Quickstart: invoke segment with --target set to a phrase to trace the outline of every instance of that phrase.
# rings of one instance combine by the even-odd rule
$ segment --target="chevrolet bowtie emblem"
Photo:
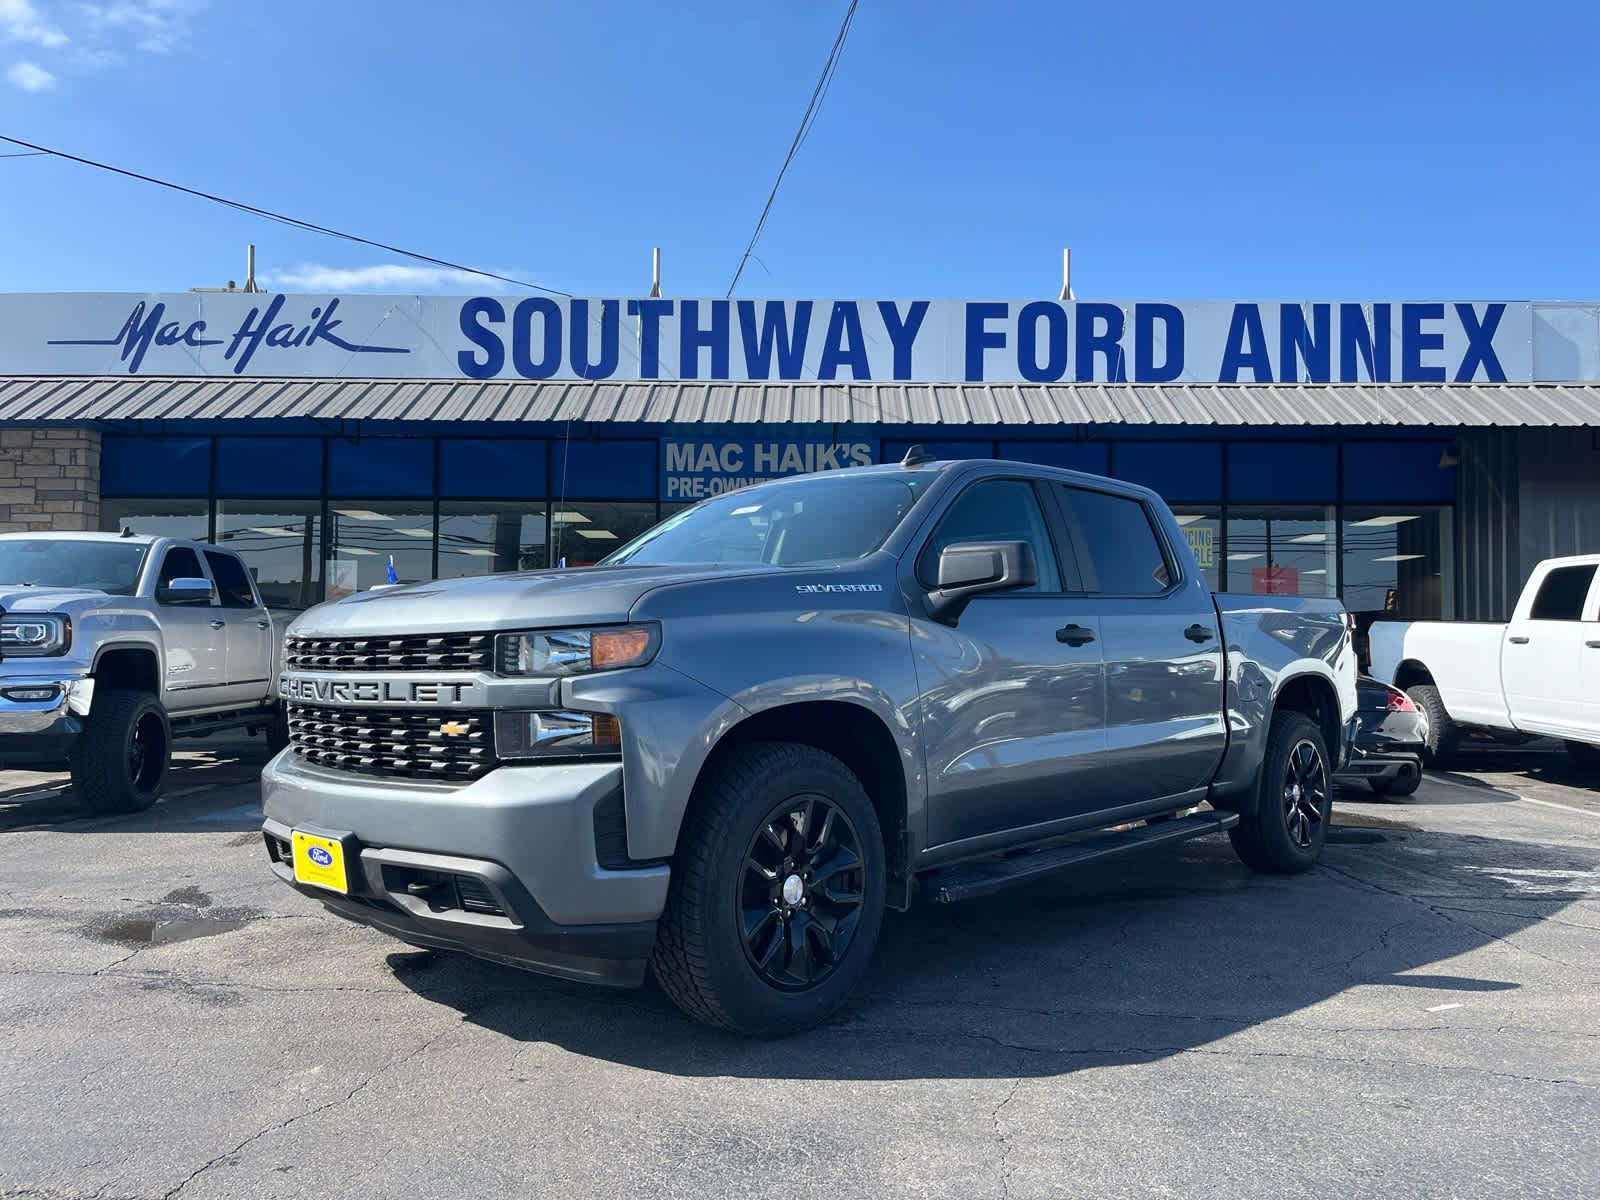
[[[468,734],[469,726],[465,723],[453,721],[441,723],[438,731],[443,735],[452,737]]]

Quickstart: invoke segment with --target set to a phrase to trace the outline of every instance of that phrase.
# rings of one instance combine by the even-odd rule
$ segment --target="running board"
[[[1016,884],[1029,882],[1069,868],[1220,832],[1238,824],[1239,814],[1223,811],[1205,811],[1188,816],[1105,834],[1045,850],[940,869],[925,875],[920,882],[923,899],[933,903],[953,903],[987,895]]]

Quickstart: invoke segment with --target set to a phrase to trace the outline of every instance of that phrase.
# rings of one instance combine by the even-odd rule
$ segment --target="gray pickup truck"
[[[69,766],[76,794],[94,812],[136,812],[156,803],[165,777],[173,736],[203,735],[226,728],[259,728],[280,748],[287,736],[273,688],[280,631],[239,557],[214,546],[170,538],[108,533],[21,533],[0,535],[0,767],[56,771]]]
[[[568,978],[622,986],[640,984],[648,967],[683,1011],[708,1023],[759,1036],[783,1033],[823,1020],[862,977],[886,908],[960,900],[1108,856],[1226,830],[1245,863],[1267,872],[1300,872],[1318,860],[1330,818],[1331,779],[1355,703],[1355,663],[1344,612],[1336,601],[1211,595],[1174,517],[1154,492],[1094,476],[1003,461],[933,462],[914,450],[903,464],[834,471],[751,486],[678,513],[590,569],[507,574],[366,592],[307,611],[290,627],[279,693],[287,703],[291,745],[264,772],[265,849],[276,875],[339,914],[420,946],[451,949]]]

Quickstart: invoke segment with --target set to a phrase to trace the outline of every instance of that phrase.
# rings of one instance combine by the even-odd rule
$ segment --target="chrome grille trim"
[[[285,640],[284,661],[285,669],[311,671],[383,671],[387,672],[458,671],[487,672],[493,670],[494,633],[439,633],[337,638],[294,635]]]
[[[337,708],[291,703],[287,707],[290,745],[295,754],[318,766],[370,775],[464,783],[480,777],[498,765],[494,754],[492,713],[486,710],[391,708]]]

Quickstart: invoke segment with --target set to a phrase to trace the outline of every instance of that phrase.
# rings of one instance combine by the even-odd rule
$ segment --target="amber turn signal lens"
[[[626,629],[615,631],[594,631],[591,636],[590,662],[595,670],[625,666],[644,661],[648,653],[650,644],[650,632],[644,629]]]
[[[593,718],[591,740],[593,746],[598,747],[620,746],[620,723],[614,715],[606,714],[595,714]]]

